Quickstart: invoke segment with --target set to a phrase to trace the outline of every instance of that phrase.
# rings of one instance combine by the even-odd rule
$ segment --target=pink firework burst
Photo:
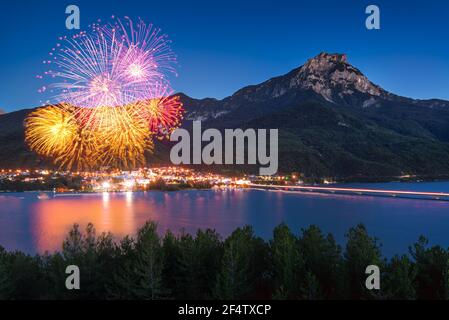
[[[51,94],[50,103],[68,103],[81,108],[111,107],[131,104],[150,99],[156,98],[154,94],[160,86],[169,87],[167,75],[174,72],[173,64],[177,61],[169,46],[170,42],[165,35],[151,25],[146,25],[141,19],[136,25],[129,17],[122,20],[114,19],[112,23],[104,25],[97,23],[90,26],[89,32],[84,31],[70,38],[65,37],[60,39],[61,43],[50,53],[51,58],[43,63],[55,66],[55,70],[49,70],[45,74],[51,78],[51,83],[40,90]]]

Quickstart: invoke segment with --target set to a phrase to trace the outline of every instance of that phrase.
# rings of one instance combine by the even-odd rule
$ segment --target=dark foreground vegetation
[[[65,239],[61,253],[31,256],[18,252],[8,252],[0,248],[0,299],[7,299],[447,299],[449,292],[448,266],[449,251],[440,247],[428,247],[426,239],[420,238],[410,249],[410,255],[396,256],[389,260],[382,258],[378,240],[369,236],[363,225],[358,225],[347,232],[347,241],[344,249],[337,245],[332,235],[325,235],[315,226],[304,229],[296,236],[284,223],[274,230],[272,241],[267,242],[255,235],[251,227],[238,228],[225,241],[213,230],[198,231],[195,237],[183,232],[176,236],[169,231],[160,237],[155,223],[149,222],[139,230],[136,238],[126,237],[118,243],[114,242],[111,234],[96,235],[94,227],[90,224],[83,234],[76,224]],[[368,291],[365,287],[366,267],[373,264],[379,266],[381,271],[381,290]],[[65,286],[66,277],[65,270],[68,265],[77,265],[81,271],[81,290],[68,291]]]

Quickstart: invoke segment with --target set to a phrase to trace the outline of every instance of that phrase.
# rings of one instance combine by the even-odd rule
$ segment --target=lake
[[[257,235],[270,240],[274,227],[283,222],[287,223],[295,233],[299,233],[301,228],[314,224],[320,227],[323,231],[332,233],[340,244],[344,244],[344,234],[351,227],[359,223],[365,224],[370,234],[377,237],[383,245],[382,251],[385,256],[390,257],[397,253],[408,253],[408,247],[422,234],[429,238],[431,244],[437,244],[449,247],[449,202],[437,201],[366,196],[358,196],[254,190],[193,190],[173,192],[108,193],[101,194],[57,195],[50,194],[50,199],[40,200],[37,193],[0,193],[0,245],[9,250],[20,250],[31,254],[59,250],[66,234],[74,223],[80,224],[83,228],[91,221],[99,232],[110,231],[118,238],[129,234],[134,235],[136,230],[148,220],[157,221],[161,232],[167,229],[177,232],[182,228],[193,234],[198,228],[214,228],[223,236],[229,235],[235,228],[246,225],[252,225]],[[449,192],[449,182],[423,183],[346,184],[338,186],[421,191]]]

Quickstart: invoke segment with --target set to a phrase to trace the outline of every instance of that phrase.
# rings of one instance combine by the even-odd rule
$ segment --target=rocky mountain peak
[[[333,65],[336,64],[340,63],[347,64],[347,55],[345,54],[341,54],[337,53],[331,54],[324,52],[321,53],[315,57],[308,60],[304,66],[305,68],[316,69],[314,70],[321,69],[327,69]]]
[[[331,54],[322,52],[317,56],[309,60],[301,67],[297,71],[290,81],[290,87],[304,90],[309,89],[320,95],[329,102],[341,103],[347,100],[346,98],[356,94],[360,94],[367,95],[367,98],[376,97],[385,97],[389,94],[378,86],[374,84],[356,68],[349,64],[346,54]]]
[[[242,98],[253,102],[279,98],[288,95],[304,95],[313,94],[329,102],[341,105],[347,105],[365,107],[376,105],[379,98],[388,99],[392,98],[391,94],[374,84],[359,70],[350,64],[346,54],[322,52],[318,55],[310,59],[302,66],[293,70],[285,75],[271,79],[261,84],[244,88],[236,93],[233,97]]]

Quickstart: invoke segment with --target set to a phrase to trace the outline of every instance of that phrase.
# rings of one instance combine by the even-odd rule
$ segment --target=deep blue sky
[[[57,41],[58,36],[71,33],[65,29],[65,7],[70,4],[77,4],[81,10],[81,28],[100,18],[106,19],[112,15],[121,16],[139,17],[160,27],[173,41],[172,49],[178,54],[178,69],[179,77],[173,80],[173,88],[196,98],[211,97],[224,98],[244,86],[261,82],[271,77],[286,73],[322,51],[347,53],[350,62],[361,70],[374,82],[395,93],[416,98],[440,98],[449,99],[449,0],[406,1],[402,0],[387,0],[283,1],[211,0],[207,1],[101,0],[54,0],[36,1],[10,0],[0,5],[0,36],[1,40],[0,61],[0,108],[10,111],[39,105],[41,97],[36,91],[40,84],[34,77],[41,69],[41,62]],[[381,10],[381,31],[368,31],[365,27],[365,7],[370,4],[377,4]]]

